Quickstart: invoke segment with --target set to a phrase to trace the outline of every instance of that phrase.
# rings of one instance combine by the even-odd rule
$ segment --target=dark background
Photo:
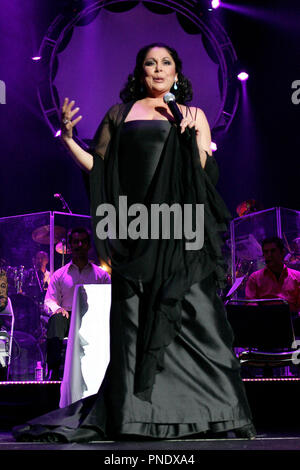
[[[231,5],[251,9],[250,14],[239,12],[230,8],[218,9],[217,16],[229,35],[241,64],[250,75],[246,88],[246,98],[241,98],[237,112],[228,132],[218,142],[218,150],[215,154],[221,170],[221,177],[218,188],[234,216],[238,204],[245,199],[254,198],[266,208],[278,206],[299,210],[299,176],[300,136],[299,128],[300,106],[292,103],[292,82],[300,79],[300,13],[298,1],[256,0],[252,1],[230,1]],[[0,104],[1,179],[0,192],[1,204],[0,217],[50,210],[61,210],[61,205],[52,195],[57,192],[62,193],[74,213],[89,214],[89,205],[82,174],[50,130],[44,118],[38,101],[36,89],[37,81],[35,65],[30,57],[36,54],[45,32],[60,10],[65,2],[56,0],[0,0],[0,48],[1,54],[0,77],[6,84],[6,104]]]

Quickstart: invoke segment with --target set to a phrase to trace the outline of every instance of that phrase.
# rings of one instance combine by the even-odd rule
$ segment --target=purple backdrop
[[[221,179],[218,187],[232,212],[242,200],[253,198],[260,200],[265,208],[279,206],[299,209],[299,156],[300,148],[299,123],[300,104],[292,103],[292,83],[300,78],[299,29],[295,27],[295,19],[300,16],[292,1],[272,0],[272,14],[268,16],[269,0],[242,0],[253,14],[221,9],[215,13],[229,34],[242,65],[250,74],[245,93],[228,133],[219,139],[216,157],[221,169]],[[0,79],[5,85],[5,104],[0,104],[1,179],[0,191],[1,207],[0,216],[61,209],[59,202],[52,197],[55,192],[62,193],[74,212],[89,213],[89,204],[81,172],[72,162],[58,140],[54,138],[45,120],[37,98],[37,87],[43,72],[30,58],[35,55],[48,28],[65,3],[59,0],[29,0],[25,2],[1,0],[0,39],[1,48]],[[84,119],[78,128],[80,135],[91,137],[105,110],[118,99],[119,90],[133,66],[136,50],[149,41],[162,40],[176,47],[183,59],[185,74],[191,78],[195,92],[194,103],[203,108],[212,124],[220,99],[215,66],[204,52],[200,35],[186,35],[178,24],[174,14],[160,15],[151,13],[140,5],[130,11],[117,14],[102,10],[95,21],[88,26],[76,27],[69,46],[59,56],[59,69],[55,80],[61,100],[65,94],[78,100]],[[279,21],[283,14],[286,21]],[[242,3],[232,0],[232,4]]]
[[[215,122],[221,103],[217,77],[218,67],[209,57],[203,46],[201,35],[191,35],[186,33],[179,24],[175,13],[164,15],[159,15],[151,12],[142,5],[138,6],[130,11],[118,14],[102,9],[94,21],[86,26],[75,28],[70,42],[65,50],[59,54],[59,68],[54,83],[58,90],[61,103],[65,96],[76,99],[84,117],[78,128],[79,134],[87,138],[91,137],[91,131],[96,130],[103,113],[113,104],[120,101],[119,92],[123,87],[128,75],[134,69],[136,53],[142,46],[155,42],[163,42],[175,48],[183,59],[183,70],[185,74],[192,82],[194,93],[193,104],[203,108],[211,125]]]

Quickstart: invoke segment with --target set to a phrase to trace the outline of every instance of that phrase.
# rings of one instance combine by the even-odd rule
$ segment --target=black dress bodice
[[[163,120],[134,120],[123,123],[119,146],[119,162],[118,160],[120,186],[123,194],[127,195],[129,204],[144,201],[159,162],[162,151],[170,130],[171,125],[169,121]]]

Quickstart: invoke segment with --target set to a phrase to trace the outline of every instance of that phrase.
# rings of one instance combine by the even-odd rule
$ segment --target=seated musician
[[[6,308],[8,300],[8,284],[6,272],[4,269],[0,268],[0,312],[2,311]],[[0,318],[0,330],[4,327],[4,323],[1,317]]]
[[[63,339],[68,335],[69,330],[74,290],[77,284],[111,284],[110,277],[103,269],[91,262],[88,258],[89,249],[91,248],[91,241],[89,231],[82,227],[73,228],[69,234],[69,245],[71,249],[72,259],[69,263],[54,272],[50,281],[45,298],[45,305],[51,312],[47,327],[47,361],[49,374],[48,379],[53,380],[61,380],[60,369],[62,359],[61,355]]]
[[[6,272],[4,269],[0,268],[0,312],[4,310],[7,305],[8,297],[8,284]],[[1,322],[1,318],[0,321],[0,327],[2,326]]]
[[[33,259],[33,268],[29,269],[28,278],[26,281],[26,293],[32,296],[35,300],[43,301],[50,281],[50,273],[47,269],[47,265],[49,261],[49,257],[46,251],[38,251]]]
[[[8,299],[8,283],[6,273],[6,271],[0,267],[0,312],[4,311],[7,305]],[[0,381],[6,380],[7,376],[7,369],[5,365],[5,363],[3,363],[4,358],[2,356],[0,363]],[[0,341],[6,343],[6,333],[3,337],[3,332],[7,333],[6,332],[6,328],[2,317],[0,315],[0,332],[2,332],[2,334],[0,334]]]
[[[287,267],[284,262],[285,250],[283,240],[278,237],[272,237],[263,240],[262,245],[262,249],[266,267],[251,274],[247,281],[245,293],[247,299],[272,299],[277,298],[287,300],[291,313],[296,313],[300,312],[300,272],[296,270]]]

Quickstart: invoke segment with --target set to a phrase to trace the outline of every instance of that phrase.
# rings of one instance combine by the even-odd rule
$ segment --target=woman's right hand
[[[91,171],[93,164],[93,156],[88,152],[83,149],[73,138],[73,127],[82,119],[81,115],[77,117],[73,120],[74,116],[78,113],[79,107],[73,109],[75,102],[73,99],[70,103],[68,98],[65,98],[62,109],[61,122],[61,141],[68,150],[75,161],[81,168],[87,171]]]
[[[73,135],[73,127],[82,119],[81,115],[76,118],[72,120],[73,118],[78,112],[80,108],[79,107],[73,108],[75,101],[73,100],[69,102],[69,98],[65,98],[62,109],[61,122],[61,137],[65,140],[72,139]]]

